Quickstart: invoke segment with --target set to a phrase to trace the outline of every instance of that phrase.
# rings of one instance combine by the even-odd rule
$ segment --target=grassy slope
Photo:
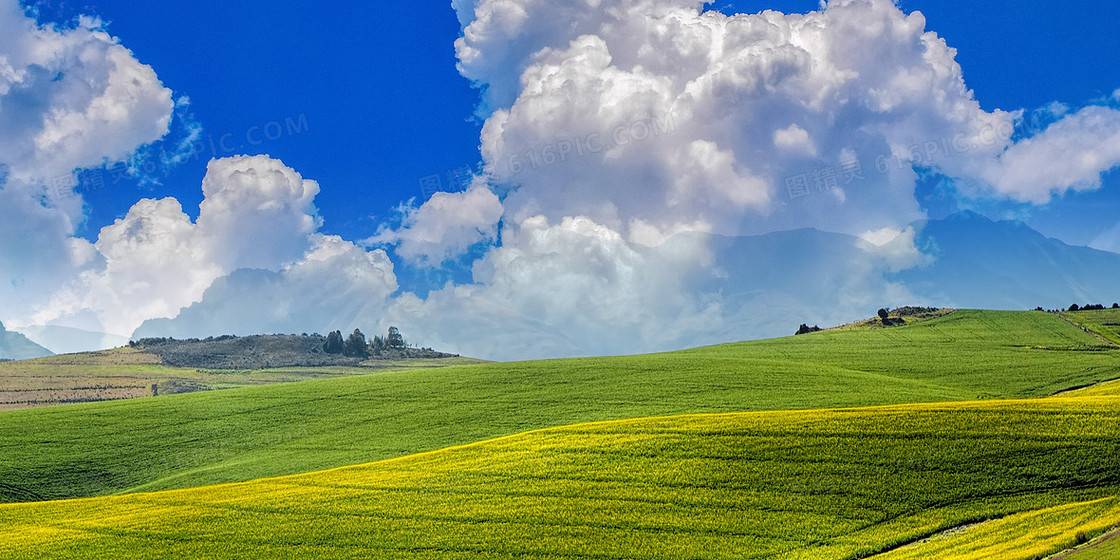
[[[1074,553],[1066,557],[1066,560],[1115,560],[1120,557],[1120,537],[1115,536],[1098,545],[1085,548]]]
[[[220,556],[224,558],[756,558],[840,560],[886,551],[963,524],[1010,516],[966,531],[967,538],[933,540],[934,548],[896,549],[883,558],[994,558],[1021,560],[1065,548],[1079,531],[1098,531],[1120,519],[1120,398],[1099,397],[901,406],[871,409],[688,416],[589,424],[539,431],[452,449],[331,471],[231,485],[73,501],[0,506],[0,555],[9,558],[171,558]]]
[[[731,353],[742,350],[797,362],[818,361],[841,367],[967,389],[979,394],[991,391],[992,396],[1045,396],[1076,385],[1084,378],[1084,383],[1120,378],[1120,370],[1114,366],[1118,355],[1116,348],[1050,314],[1039,312],[972,311],[962,310],[945,317],[910,326],[884,329],[827,331],[790,339],[776,339],[698,350],[702,352],[720,351]]]
[[[484,365],[375,375],[198,394],[0,413],[0,501],[49,499],[185,487],[297,473],[380,460],[541,428],[582,422],[690,413],[819,408],[975,399],[979,396],[1031,397],[1047,395],[1059,389],[1120,376],[1120,352],[1077,351],[1097,340],[1048,313],[961,312],[942,319],[900,329],[828,332],[787,339],[735,344],[661,355]]]
[[[1120,345],[1120,310],[1114,309],[1101,310],[1069,312],[1061,312],[1060,316],[1075,325],[1094,332],[1103,338]]]

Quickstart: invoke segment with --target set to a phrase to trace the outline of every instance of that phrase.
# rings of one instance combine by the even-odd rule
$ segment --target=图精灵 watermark
[[[881,153],[870,159],[862,160],[853,154],[840,161],[838,165],[827,165],[785,177],[783,183],[788,199],[792,201],[867,180],[864,161],[868,161],[871,165],[865,167],[881,175],[887,175],[893,170],[903,170],[918,167],[932,167],[952,157],[1005,144],[1013,138],[1015,131],[1014,125],[1008,122],[983,127],[975,134],[960,133],[951,137],[947,136],[894,149],[887,153]]]

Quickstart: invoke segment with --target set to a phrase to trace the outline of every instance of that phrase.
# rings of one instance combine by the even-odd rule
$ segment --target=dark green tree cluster
[[[407,343],[396,326],[390,327],[386,336],[374,336],[370,343],[370,351],[375,355],[381,355],[385,352],[391,350],[402,350],[407,348]]]
[[[407,348],[407,344],[397,327],[390,327],[387,336],[375,336],[367,341],[366,337],[358,328],[344,340],[340,331],[334,331],[328,334],[324,347],[324,351],[329,354],[342,354],[349,357],[367,357],[371,355],[381,355],[390,350],[401,350]]]
[[[1104,310],[1107,308],[1101,304],[1091,304],[1083,306],[1079,306],[1078,304],[1072,304],[1068,309],[1068,311],[1087,311]],[[1113,308],[1120,308],[1116,303]]]
[[[390,349],[404,349],[407,345],[398,328],[394,326],[390,326],[387,336],[386,343]]]
[[[370,350],[373,355],[382,355],[388,348],[385,337],[375,335],[370,341]]]
[[[342,354],[345,348],[345,344],[341,332],[336,330],[328,334],[327,339],[324,345],[324,351],[329,354]]]
[[[351,357],[369,357],[369,351],[365,336],[360,330],[355,329],[353,333],[349,336],[345,342],[343,351],[344,355]]]

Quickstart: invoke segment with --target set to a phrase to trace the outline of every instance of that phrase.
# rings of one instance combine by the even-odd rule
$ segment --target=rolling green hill
[[[1104,310],[1090,310],[1071,312],[1061,312],[1060,316],[1075,325],[1096,334],[1101,338],[1120,345],[1120,310],[1114,309],[1106,309]]]
[[[659,355],[480,365],[392,373],[126,401],[0,412],[0,502],[54,499],[179,488],[299,473],[393,458],[548,427],[585,422],[692,413],[824,408],[1013,397],[1041,397],[1068,388],[1120,377],[1120,352],[1052,314],[961,311],[918,325],[868,331],[829,331],[787,339],[733,344]]]
[[[411,558],[759,558],[824,560],[930,558],[1027,560],[1069,548],[1081,532],[1090,539],[1120,521],[1120,397],[1098,397],[895,406],[882,408],[686,416],[588,424],[538,431],[446,450],[329,471],[229,485],[82,500],[0,506],[0,554],[6,558]]]

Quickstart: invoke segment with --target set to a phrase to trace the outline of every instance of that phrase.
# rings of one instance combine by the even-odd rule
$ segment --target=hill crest
[[[359,366],[366,362],[383,360],[434,359],[460,357],[426,348],[414,348],[386,349],[378,353],[365,356],[352,356],[336,353],[329,353],[324,349],[329,339],[319,334],[287,335],[256,335],[243,337],[228,335],[198,339],[148,338],[129,343],[132,347],[160,357],[166,366],[228,370],[266,369],[294,367]]]

